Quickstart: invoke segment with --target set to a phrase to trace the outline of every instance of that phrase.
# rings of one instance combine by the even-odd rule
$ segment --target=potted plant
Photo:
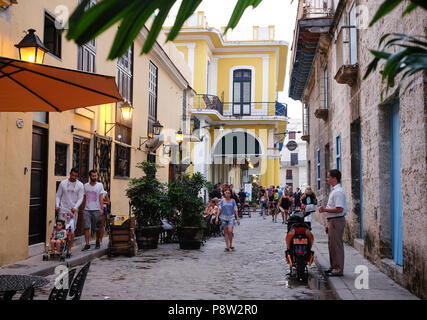
[[[202,213],[205,207],[203,199],[199,196],[200,190],[205,186],[206,181],[202,174],[196,173],[191,176],[187,174],[180,175],[180,178],[169,184],[168,196],[169,202],[174,208],[180,212],[177,218],[177,228],[179,241],[181,249],[200,249],[204,230],[206,226],[202,216]]]
[[[162,209],[164,206],[164,201],[165,187],[160,181],[156,179],[156,174],[158,166],[153,162],[145,161],[138,164],[137,167],[143,170],[145,176],[138,178],[132,178],[129,183],[129,187],[126,191],[126,195],[130,200],[131,209],[135,215],[137,224],[135,232],[137,244],[139,249],[153,249],[157,248],[159,236],[162,229]]]

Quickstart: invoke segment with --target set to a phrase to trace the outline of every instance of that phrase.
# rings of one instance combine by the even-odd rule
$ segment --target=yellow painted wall
[[[2,206],[0,213],[0,266],[28,257],[28,244],[29,206],[32,146],[32,113],[18,113],[0,113],[0,199]],[[130,177],[141,176],[141,170],[135,168],[136,164],[146,159],[146,153],[137,149],[140,137],[147,137],[149,59],[153,60],[159,69],[158,84],[158,119],[163,125],[165,131],[171,130],[175,133],[181,126],[183,89],[173,80],[168,70],[150,55],[139,56],[142,47],[140,43],[135,42],[134,93],[133,105],[135,109],[133,118],[131,164]],[[67,175],[71,167],[73,151],[73,139],[75,135],[93,139],[93,135],[79,131],[71,132],[71,126],[88,131],[97,131],[100,135],[105,135],[105,122],[115,122],[115,103],[87,108],[94,111],[94,121],[77,114],[73,110],[60,113],[49,112],[48,167],[46,225],[46,239],[50,236],[54,220],[54,212],[56,189],[56,182],[68,178],[54,175],[55,153],[55,142],[68,143],[68,154]],[[57,6],[67,6],[71,12],[77,4],[77,0],[39,0],[23,2],[12,6],[8,20],[0,17],[0,55],[19,59],[18,50],[13,46],[24,37],[23,31],[32,28],[37,29],[36,33],[43,42],[44,9],[54,15]],[[107,61],[107,57],[115,35],[115,27],[97,37],[96,72],[104,75],[117,76],[117,61]],[[128,213],[128,200],[124,194],[130,179],[114,179],[115,142],[113,143],[111,153],[111,197],[113,213]],[[47,53],[44,64],[77,69],[77,46],[72,42],[66,41],[64,33],[62,41],[62,55],[61,60]],[[192,72],[172,42],[159,41],[163,51],[167,54],[189,83]],[[168,177],[168,162],[159,171],[159,178],[166,183]],[[157,151],[159,165],[170,159],[162,159],[162,146]],[[24,128],[18,129],[16,125],[17,119],[24,119]],[[114,127],[108,135],[115,138]],[[26,167],[28,171],[24,175]]]

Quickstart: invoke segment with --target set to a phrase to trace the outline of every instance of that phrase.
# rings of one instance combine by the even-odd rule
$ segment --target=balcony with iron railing
[[[322,18],[331,17],[333,14],[333,10],[331,7],[330,1],[326,0],[306,0],[304,1],[303,2],[303,19],[307,19]]]
[[[218,112],[222,116],[238,117],[257,116],[276,116],[287,117],[287,104],[276,102],[222,102],[219,97],[214,95],[202,94],[194,95],[193,102],[193,109],[198,110],[213,110]],[[272,104],[274,108],[271,108]]]

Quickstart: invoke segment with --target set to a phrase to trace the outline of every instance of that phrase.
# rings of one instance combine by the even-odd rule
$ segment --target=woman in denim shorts
[[[221,222],[221,228],[223,228],[226,245],[225,251],[230,251],[230,250],[234,251],[236,249],[232,246],[233,236],[233,229],[236,225],[236,220],[238,225],[240,225],[240,220],[238,216],[238,212],[237,205],[234,199],[231,198],[231,193],[228,189],[225,193],[225,199],[221,200],[219,209],[217,213],[216,222],[218,224],[218,217]]]

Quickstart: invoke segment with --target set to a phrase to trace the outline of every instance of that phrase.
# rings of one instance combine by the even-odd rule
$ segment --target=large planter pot
[[[189,250],[200,249],[202,242],[204,228],[198,227],[181,227],[177,229],[178,233],[179,241],[180,245],[180,249]]]
[[[159,234],[160,234],[162,230],[162,226],[150,226],[148,227],[138,227],[136,230],[136,239],[138,247],[138,249],[146,250],[149,249],[156,249],[158,245],[159,238]]]

